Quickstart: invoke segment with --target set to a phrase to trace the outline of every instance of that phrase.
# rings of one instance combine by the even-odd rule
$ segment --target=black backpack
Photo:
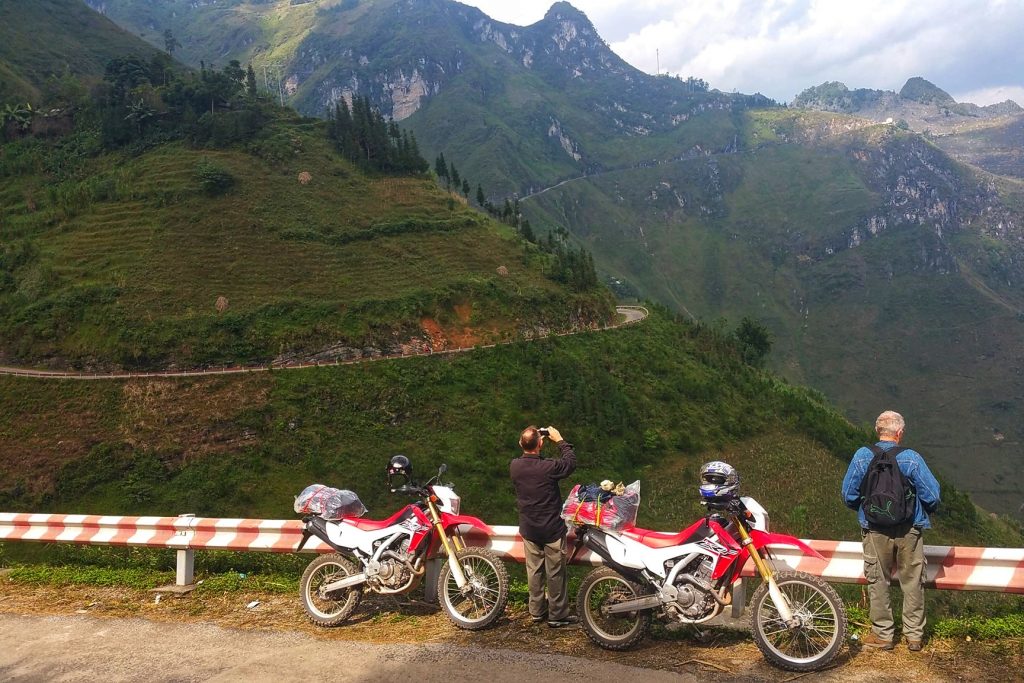
[[[913,520],[916,512],[916,492],[897,465],[896,455],[907,449],[897,446],[887,451],[875,445],[867,446],[874,454],[861,483],[862,508],[870,526],[885,528],[899,526]]]

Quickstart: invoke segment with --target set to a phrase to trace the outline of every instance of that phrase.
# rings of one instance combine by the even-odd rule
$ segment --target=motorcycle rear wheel
[[[493,624],[504,613],[508,597],[509,577],[503,561],[491,550],[477,547],[469,547],[457,552],[457,559],[468,582],[464,590],[458,587],[449,562],[444,563],[438,579],[438,592],[439,600],[450,621],[459,628],[467,630],[481,630]]]
[[[303,605],[308,619],[318,626],[329,627],[337,626],[349,618],[360,602],[363,590],[358,586],[327,593],[322,592],[322,587],[330,583],[359,573],[353,563],[336,553],[319,556],[308,565],[300,581],[300,592]]]
[[[650,610],[646,610],[607,615],[601,613],[602,607],[637,598],[644,594],[640,586],[608,567],[601,567],[587,574],[581,583],[577,597],[577,612],[584,630],[589,638],[598,645],[608,650],[626,650],[642,640],[650,628],[652,618]]]
[[[800,672],[817,671],[829,665],[839,653],[846,639],[847,619],[844,605],[834,588],[820,578],[803,572],[787,571],[775,573],[775,580],[780,590],[789,602],[794,615],[801,621],[801,625],[791,629],[782,620],[769,594],[767,583],[763,583],[754,594],[751,605],[751,618],[754,641],[764,657],[775,666],[788,670]]]

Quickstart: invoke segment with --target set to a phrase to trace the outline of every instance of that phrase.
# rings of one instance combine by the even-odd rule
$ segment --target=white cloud
[[[998,88],[1020,103],[1024,65],[1024,44],[1017,32],[1024,23],[1024,3],[1013,0],[932,0],[924,4],[907,0],[715,0],[575,0],[573,4],[587,14],[615,52],[643,71],[655,72],[659,52],[661,71],[701,77],[723,91],[760,92],[786,102],[803,89],[830,80],[841,80],[849,86],[898,90],[909,76],[923,76],[962,101],[991,97]],[[551,3],[544,0],[468,0],[499,21],[523,25],[539,21]]]

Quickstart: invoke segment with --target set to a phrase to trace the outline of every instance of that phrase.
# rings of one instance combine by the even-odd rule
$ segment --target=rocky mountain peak
[[[899,96],[905,99],[911,100],[927,104],[932,104],[949,106],[957,104],[954,98],[937,86],[922,77],[910,77],[899,93]]]
[[[570,3],[565,1],[559,1],[551,5],[544,17],[545,21],[551,20],[562,21],[567,20],[569,21],[580,22],[587,27],[593,29],[593,27],[589,19],[585,14]]]

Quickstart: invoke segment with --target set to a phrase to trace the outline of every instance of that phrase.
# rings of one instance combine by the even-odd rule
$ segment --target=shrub
[[[229,190],[235,183],[235,178],[228,170],[213,163],[204,157],[196,166],[195,171],[195,176],[204,192],[209,195],[214,196],[223,194]]]

